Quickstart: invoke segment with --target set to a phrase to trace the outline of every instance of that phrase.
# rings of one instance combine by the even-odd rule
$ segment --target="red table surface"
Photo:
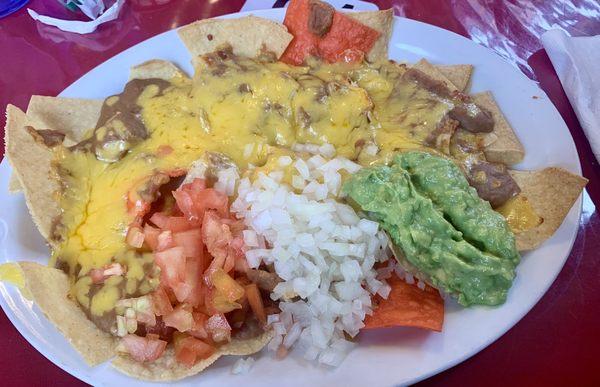
[[[597,366],[600,355],[600,218],[595,206],[600,203],[600,169],[548,57],[539,42],[539,35],[551,25],[558,25],[575,35],[592,35],[600,33],[600,5],[592,0],[569,1],[553,0],[548,1],[440,0],[383,0],[374,2],[382,8],[394,7],[395,14],[435,25],[455,32],[491,48],[540,83],[567,123],[578,149],[584,175],[590,181],[583,195],[583,211],[576,241],[565,267],[542,300],[512,329],[490,346],[463,363],[420,383],[424,386],[460,385],[465,386],[544,385],[600,385],[600,373]],[[124,7],[118,20],[106,24],[90,35],[69,34],[34,22],[23,9],[0,21],[0,110],[10,102],[25,110],[31,94],[55,95],[92,68],[127,48],[158,33],[199,19],[240,11],[244,0],[130,0]],[[78,385],[82,383],[54,365],[39,353],[21,336],[2,311],[0,321],[3,347],[0,353],[0,385]],[[73,17],[54,0],[32,0],[27,6],[41,13],[61,17]],[[4,116],[0,120],[0,127],[4,126]]]

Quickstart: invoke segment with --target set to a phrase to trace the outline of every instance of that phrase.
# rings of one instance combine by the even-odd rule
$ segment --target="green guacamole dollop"
[[[462,172],[452,161],[423,152],[415,152],[397,154],[390,166],[382,165],[364,168],[347,180],[343,187],[343,193],[371,219],[377,221],[390,237],[396,251],[400,248],[402,257],[398,257],[402,264],[408,264],[430,283],[449,294],[457,297],[459,303],[465,306],[476,305],[498,305],[503,303],[512,284],[520,257],[515,244],[515,238],[503,216],[492,209],[489,203],[479,198],[474,188],[470,187]]]

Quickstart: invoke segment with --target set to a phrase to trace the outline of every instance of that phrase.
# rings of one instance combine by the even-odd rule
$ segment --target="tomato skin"
[[[185,252],[186,257],[196,257],[200,256],[203,252],[204,245],[202,239],[202,232],[200,228],[195,228],[193,229],[189,229],[184,231],[176,232],[172,235],[173,241],[175,245],[183,247]]]
[[[205,184],[203,179],[195,179],[192,183],[184,185],[172,193],[176,200],[179,208],[189,221],[202,221],[204,215],[207,210],[216,210],[220,216],[225,217],[229,215],[229,198],[224,194],[211,188],[199,189]]]
[[[151,362],[159,358],[163,354],[167,344],[167,342],[159,339],[157,335],[147,335],[147,337],[141,337],[133,334],[129,334],[122,338],[122,342],[132,358],[139,362]]]
[[[192,229],[192,228],[197,227],[196,223],[192,222],[183,216],[172,216],[168,218],[165,228],[170,230],[174,233],[180,232]]]
[[[211,316],[207,321],[206,325],[206,329],[209,335],[214,342],[220,342],[229,341],[231,337],[231,328],[223,313],[218,313]]]
[[[143,229],[144,233],[144,241],[148,246],[153,251],[157,249],[158,243],[158,236],[161,232],[160,229],[153,227],[149,224],[145,224]]]
[[[191,367],[199,361],[210,357],[215,352],[215,348],[209,344],[206,343],[201,340],[194,337],[179,333],[174,334],[174,346],[176,358],[179,362],[189,367]]]
[[[180,332],[188,331],[192,329],[194,322],[193,316],[191,311],[191,307],[185,304],[180,304],[174,308],[173,312],[163,316],[163,320],[166,326],[169,326],[174,328]]]
[[[170,230],[163,230],[165,231],[161,231],[158,235],[156,251],[163,251],[172,247],[174,247],[174,243],[172,233]]]
[[[171,287],[183,282],[185,279],[185,267],[186,261],[183,247],[173,247],[164,251],[156,252],[154,255],[156,265],[160,267],[161,271],[161,282]]]
[[[206,323],[209,317],[205,314],[200,312],[192,312],[194,321],[192,328],[189,332],[189,334],[197,338],[204,339],[208,339],[208,334],[206,330]]]
[[[193,289],[191,285],[185,282],[180,282],[176,284],[175,284],[171,287],[176,297],[177,301],[182,302],[189,298],[191,294]]]
[[[165,229],[167,224],[168,216],[165,214],[161,212],[157,212],[153,214],[152,215],[149,220],[152,223],[156,226],[161,229]]]
[[[202,260],[198,258],[187,258],[186,265],[186,284],[190,285],[190,290],[187,296],[183,301],[194,307],[197,307],[203,303],[204,299],[202,295],[202,283],[201,278],[202,274],[203,264]]]
[[[165,289],[161,286],[151,294],[153,304],[153,308],[154,312],[157,316],[161,316],[166,315],[172,312],[173,308],[170,301]]]
[[[223,270],[219,269],[212,273],[212,282],[215,289],[218,294],[223,296],[227,300],[232,302],[241,299],[245,293],[244,288]]]

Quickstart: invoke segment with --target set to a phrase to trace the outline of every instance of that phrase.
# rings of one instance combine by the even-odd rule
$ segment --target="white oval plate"
[[[342,384],[349,386],[386,386],[412,383],[442,371],[470,357],[497,339],[520,320],[544,294],[561,270],[574,242],[581,210],[581,197],[554,236],[535,251],[525,254],[507,302],[499,308],[462,308],[452,301],[446,301],[446,315],[442,334],[407,328],[397,328],[366,332],[360,335],[358,344],[339,368],[331,369],[315,366],[293,355],[279,362],[266,352],[256,356],[257,362],[247,375],[232,375],[229,370],[236,358],[222,358],[204,373],[175,383],[182,386],[201,383],[205,386],[244,385],[326,386]],[[558,112],[541,89],[531,80],[491,51],[449,31],[404,18],[396,18],[389,57],[401,61],[416,61],[423,57],[434,63],[447,64],[471,63],[475,66],[471,91],[491,90],[523,143],[527,153],[524,161],[518,168],[535,169],[553,165],[563,167],[575,173],[581,173],[578,155],[570,133]],[[38,351],[64,370],[90,384],[112,386],[130,385],[139,386],[145,383],[118,373],[107,363],[94,368],[88,367],[54,326],[48,322],[38,308],[25,298],[12,286],[0,284],[0,304],[17,329]],[[63,91],[61,97],[103,98],[121,91],[128,78],[129,68],[147,60],[159,58],[172,61],[191,74],[190,56],[174,30],[149,39],[121,53],[95,68]],[[9,195],[7,191],[10,169],[6,159],[0,167],[0,263],[21,260],[47,262],[48,250],[29,218],[22,195]],[[256,15],[280,21],[284,14],[283,8],[252,12]],[[241,14],[227,15],[235,18]]]

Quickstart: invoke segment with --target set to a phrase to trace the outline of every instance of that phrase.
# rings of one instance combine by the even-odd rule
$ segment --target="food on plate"
[[[555,232],[585,185],[586,179],[554,166],[540,171],[517,171],[510,168],[523,159],[525,150],[490,93],[470,96],[467,91],[472,65],[437,66],[423,60],[415,64],[399,63],[386,58],[393,20],[391,11],[343,13],[318,0],[291,0],[283,24],[251,16],[199,21],[179,29],[179,35],[191,55],[195,70],[192,79],[172,63],[157,59],[133,67],[123,91],[102,101],[33,96],[25,113],[10,104],[7,108],[6,155],[13,169],[10,192],[23,192],[32,219],[51,249],[49,266],[23,262],[0,266],[0,279],[17,284],[92,366],[107,361],[124,373],[145,380],[168,381],[198,374],[222,355],[250,355],[267,346],[281,358],[294,348],[306,359],[333,366],[341,363],[361,330],[405,325],[441,332],[444,318],[442,291],[465,305],[498,305],[505,302],[520,259],[519,252],[535,248]]]
[[[475,304],[496,305],[504,302],[515,275],[514,270],[520,259],[516,248],[514,236],[503,216],[492,209],[489,203],[480,198],[456,165],[450,160],[421,152],[410,152],[397,155],[391,166],[381,165],[362,169],[347,180],[343,190],[353,202],[373,220],[377,221],[387,232],[399,252],[397,258],[418,277],[449,294],[456,295],[460,304],[467,306]]]
[[[381,278],[385,279],[390,287],[390,292],[386,299],[378,295],[373,299],[376,306],[376,313],[366,316],[364,321],[365,329],[372,329],[403,326],[416,327],[441,332],[444,318],[444,303],[437,290],[429,285],[414,286],[414,279],[409,273],[408,277],[403,269],[391,259],[388,265],[380,270]]]

